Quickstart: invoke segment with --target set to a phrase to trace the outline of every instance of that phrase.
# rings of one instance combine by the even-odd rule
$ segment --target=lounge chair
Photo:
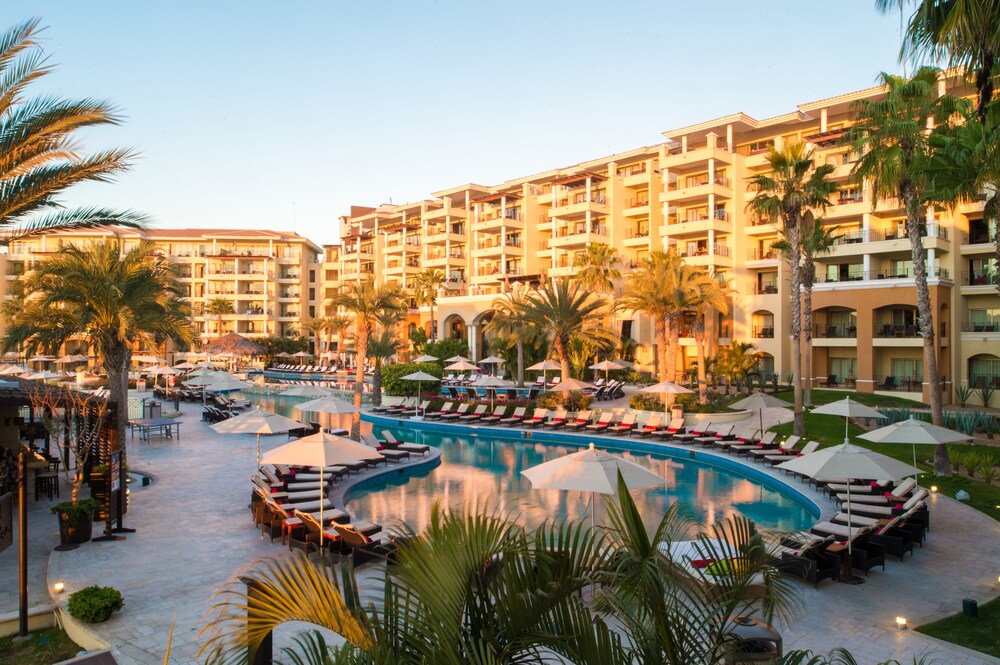
[[[336,524],[331,527],[339,536],[338,543],[341,549],[341,554],[351,556],[353,565],[360,565],[368,561],[379,558],[384,559],[390,557],[395,548],[394,539],[390,536],[383,536],[375,538],[365,535],[356,524]]]
[[[715,430],[694,438],[694,443],[707,447],[711,447],[718,440],[724,440],[732,437],[733,425],[721,425],[714,428]]]
[[[372,435],[366,435],[362,437],[362,442],[375,450],[381,455],[381,459],[371,459],[365,460],[367,464],[374,466],[380,463],[387,463],[390,461],[398,463],[409,458],[411,454],[407,451],[391,449],[385,446]]]
[[[919,507],[922,508],[927,505],[923,502],[929,495],[926,490],[921,489],[902,504],[895,504],[882,506],[860,503],[851,502],[851,511],[852,515],[862,515],[872,517],[876,519],[885,519],[893,517],[901,513],[904,513]],[[899,509],[895,505],[900,505]]]
[[[564,426],[565,429],[572,430],[576,430],[584,428],[589,423],[592,414],[592,410],[584,410],[577,413],[575,419],[567,422]]]
[[[607,431],[616,435],[619,436],[623,435],[631,431],[635,425],[637,415],[634,413],[627,413],[619,423],[608,427]]]
[[[779,556],[773,563],[774,567],[784,573],[800,577],[817,588],[820,581],[830,579],[839,580],[841,565],[839,558],[827,552],[826,548],[835,541],[833,536],[825,538],[816,538],[803,542],[784,539],[776,552]]]
[[[683,416],[680,417],[672,418],[671,419],[666,427],[652,433],[652,436],[668,440],[672,439],[678,435],[686,433]]]
[[[557,409],[553,414],[552,418],[543,424],[545,428],[557,429],[563,427],[566,423],[568,412],[566,409]]]
[[[488,407],[484,404],[478,405],[473,413],[460,416],[458,420],[466,422],[471,422],[479,420],[484,416],[486,412]]]
[[[866,494],[855,491],[855,486],[851,484],[851,492],[850,496],[845,492],[836,494],[837,499],[843,502],[849,499],[854,503],[859,503],[875,505],[886,505],[906,502],[915,490],[920,491],[914,478],[908,478],[903,481],[894,489],[884,494]],[[831,486],[827,485],[828,490]]]
[[[674,434],[672,439],[684,444],[693,444],[698,437],[709,436],[714,436],[715,432],[711,422],[696,425],[687,432]]]
[[[497,406],[492,415],[483,417],[481,420],[482,423],[487,423],[492,424],[500,422],[504,417],[508,407],[504,406]]]
[[[758,447],[754,449],[747,451],[749,456],[756,461],[760,461],[767,457],[775,455],[782,455],[789,454],[794,451],[801,440],[799,436],[795,435],[791,435],[776,448],[762,448]]]
[[[455,403],[450,401],[443,404],[439,410],[424,414],[425,419],[437,419],[451,412]]]
[[[764,433],[760,440],[752,443],[733,443],[727,448],[728,452],[734,452],[738,455],[743,454],[748,454],[753,450],[769,450],[772,446],[777,435],[774,431]]]
[[[412,454],[417,454],[426,455],[430,450],[430,446],[422,444],[402,442],[396,439],[394,435],[388,430],[382,430],[383,444],[384,446],[394,450],[400,450],[408,452]]]
[[[613,416],[613,412],[609,411],[603,411],[599,417],[597,423],[586,425],[585,429],[589,431],[596,432],[604,431],[608,429],[611,423]]]
[[[816,441],[810,441],[804,445],[802,449],[796,453],[784,455],[778,455],[762,456],[760,460],[772,466],[788,461],[792,460],[815,451],[819,448],[820,443]]]
[[[451,413],[442,415],[440,420],[445,420],[449,421],[456,420],[467,413],[470,407],[470,403],[464,402],[458,405],[457,410]]]
[[[652,413],[646,422],[631,430],[630,434],[637,434],[642,437],[648,437],[659,430],[662,419],[662,414],[658,413]]]
[[[526,412],[526,407],[516,407],[512,415],[506,418],[502,418],[498,423],[505,426],[511,426],[519,424],[523,421],[524,415]]]
[[[883,495],[887,488],[891,486],[892,481],[885,479],[877,479],[872,481],[867,480],[863,482],[850,483],[850,492],[859,496],[868,495],[872,496]],[[822,480],[821,478],[820,482],[830,494],[841,493],[846,493],[848,490],[848,484],[831,480]]]
[[[522,427],[534,428],[543,424],[548,413],[548,410],[544,408],[536,408],[533,415],[529,418],[524,419],[522,422]]]

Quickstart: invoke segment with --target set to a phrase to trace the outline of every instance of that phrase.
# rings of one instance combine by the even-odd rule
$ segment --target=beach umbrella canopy
[[[492,355],[479,361],[478,360],[478,364],[504,364],[506,361],[503,359]]]
[[[446,359],[445,362],[453,363],[462,362],[469,362],[470,359],[460,355],[457,355]]]
[[[588,448],[541,464],[521,472],[531,483],[533,489],[553,489],[591,492],[595,499],[597,494],[617,495],[618,476],[620,472],[629,490],[647,487],[665,482],[661,476],[638,464],[596,449],[594,443],[590,443]],[[592,520],[596,518],[592,511]]]
[[[852,529],[850,486],[850,479],[889,479],[895,482],[907,476],[919,473],[918,469],[887,456],[849,443],[845,443],[798,457],[794,459],[777,465],[778,468],[801,474],[814,479],[829,481],[843,481],[848,483],[847,503],[848,528]],[[848,538],[849,558],[851,554],[851,538]],[[849,578],[850,583],[860,583],[857,579]]]
[[[290,353],[286,352],[278,352],[275,357],[288,358],[294,357]]]
[[[206,392],[226,392],[238,390],[244,390],[251,387],[251,384],[232,377],[228,377],[217,381],[205,387]]]
[[[513,382],[504,380],[494,376],[487,375],[478,377],[469,385],[475,387],[481,387],[486,388],[490,399],[490,405],[492,410],[496,394],[496,388],[505,388],[514,386]]]
[[[623,369],[632,369],[635,365],[635,361],[620,359],[622,360],[615,360],[611,362],[613,362]]]
[[[167,366],[158,366],[146,370],[147,374],[160,376],[179,375],[183,374],[183,371]]]
[[[26,378],[29,380],[45,380],[57,378],[65,378],[66,374],[59,372],[54,372],[46,370],[28,375]]]
[[[299,421],[262,409],[256,408],[211,425],[212,429],[221,434],[257,434],[257,460],[259,465],[261,460],[260,447],[260,435],[284,434],[290,431],[303,428],[304,424]]]
[[[590,366],[590,369],[605,371],[605,382],[608,378],[608,372],[612,370],[621,370],[622,368],[620,365],[613,361],[605,360]]]
[[[817,414],[834,415],[843,416],[845,424],[845,431],[844,444],[849,443],[848,432],[849,418],[870,418],[885,419],[884,415],[872,408],[846,397],[845,399],[829,403],[813,409],[812,413]]]
[[[194,369],[197,367],[195,364],[185,361],[174,366],[175,369],[187,370]]]
[[[553,361],[547,359],[531,366],[526,368],[527,370],[541,371],[556,370],[561,369],[561,365]]]
[[[204,360],[197,363],[196,366],[199,368],[217,368],[220,366],[216,363],[212,362],[208,360]]]
[[[4,353],[2,357],[5,360],[16,360],[20,357],[20,353],[17,351],[10,351]]]
[[[6,368],[0,371],[0,375],[8,375],[6,376],[24,374],[30,372],[26,367],[15,365],[11,365]]]
[[[267,352],[266,348],[236,333],[229,333],[203,346],[201,351],[213,355],[223,353],[230,353],[241,356],[246,355],[263,355]]]
[[[90,360],[89,356],[77,354],[69,354],[58,358],[55,362],[59,364],[67,364],[79,362],[86,362]]]
[[[360,412],[360,408],[345,400],[332,396],[325,396],[295,405],[293,409],[306,413],[350,414]]]
[[[469,371],[478,370],[477,366],[465,360],[456,361],[452,364],[445,367],[444,369],[448,370]]]
[[[295,385],[281,392],[280,395],[287,396],[317,398],[330,396],[333,392],[328,389],[320,387],[307,385]]]
[[[757,411],[759,416],[759,421],[761,433],[763,433],[762,414],[763,410],[767,408],[785,408],[793,406],[790,403],[772,396],[760,392],[756,392],[748,397],[740,400],[729,405],[728,409],[738,410]]]
[[[576,391],[588,389],[596,387],[593,384],[578,380],[571,377],[562,381],[550,389],[552,392],[563,392]]]
[[[913,467],[917,466],[915,448],[916,444],[941,444],[971,442],[972,438],[967,435],[911,417],[907,419],[860,435],[859,439],[877,443],[907,443],[912,444],[913,456]]]
[[[185,384],[189,386],[199,387],[208,386],[219,382],[219,378],[209,375],[205,375],[203,376],[197,376],[189,380],[185,381]]]
[[[261,461],[268,464],[280,464],[294,466],[305,466],[318,467],[320,478],[318,487],[320,504],[320,524],[324,526],[323,505],[325,497],[325,482],[322,470],[326,467],[344,463],[350,463],[366,460],[378,460],[383,457],[373,448],[346,438],[329,434],[321,431],[281,446],[266,453]]]
[[[665,381],[640,389],[640,392],[645,392],[664,395],[669,394],[687,394],[695,392],[673,382]],[[664,414],[666,415],[668,411],[668,403],[664,398]]]
[[[440,359],[436,357],[428,354],[423,354],[415,359],[414,362],[422,363],[427,362],[432,362]]]
[[[441,380],[440,378],[421,371],[420,371],[401,377],[405,380],[416,381],[418,384],[418,390],[417,394],[419,399],[421,383],[425,381],[435,382]]]
[[[46,362],[50,361],[55,360],[55,357],[46,355],[36,355],[28,360],[28,362]]]
[[[312,357],[312,354],[309,353],[305,351],[301,351],[293,354],[292,353],[292,357],[304,358],[308,357]]]
[[[142,354],[131,357],[133,360],[142,363],[154,364],[162,362],[165,362],[165,360],[155,355],[151,354]]]

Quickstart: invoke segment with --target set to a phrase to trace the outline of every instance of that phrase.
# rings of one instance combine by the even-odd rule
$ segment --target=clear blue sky
[[[873,0],[844,0],[840,2],[579,2],[237,2],[173,0],[165,3],[62,0],[23,0],[5,5],[5,27],[35,15],[44,19],[46,47],[58,67],[35,91],[111,99],[128,115],[124,126],[93,131],[85,137],[89,148],[130,145],[143,153],[132,172],[113,185],[89,185],[72,192],[67,201],[134,208],[150,213],[161,227],[207,226],[296,230],[322,244],[337,239],[337,218],[355,204],[399,203],[429,197],[430,192],[471,181],[485,185],[657,142],[664,130],[737,111],[761,118],[792,110],[794,105],[870,86],[880,70],[898,71],[899,17],[876,14]]]

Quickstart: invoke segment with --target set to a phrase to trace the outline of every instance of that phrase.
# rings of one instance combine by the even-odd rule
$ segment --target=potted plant
[[[111,587],[103,587],[94,585],[82,589],[70,595],[67,608],[70,615],[76,619],[88,623],[99,623],[107,620],[113,612],[121,610],[125,604],[120,591]]]
[[[50,513],[58,515],[60,534],[60,545],[57,549],[62,550],[74,549],[80,545],[90,541],[92,536],[93,515],[100,507],[100,501],[90,498],[75,501],[64,501],[50,508]]]

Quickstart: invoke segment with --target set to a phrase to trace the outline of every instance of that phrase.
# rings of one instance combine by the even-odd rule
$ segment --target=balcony
[[[887,267],[866,272],[860,269],[860,264],[856,264],[858,269],[847,272],[841,272],[833,274],[816,274],[815,285],[833,284],[849,282],[888,280],[913,280],[913,268],[897,268]],[[936,267],[927,269],[927,276],[929,280],[937,279],[946,280],[951,280],[950,270]]]
[[[675,204],[680,204],[707,199],[710,194],[720,198],[729,198],[733,196],[731,179],[723,176],[717,176],[710,181],[707,175],[697,178],[686,178],[683,183],[677,182],[669,183],[660,196],[660,201]]]
[[[678,254],[680,257],[685,258],[698,257],[711,255],[721,257],[730,257],[730,249],[727,245],[719,243],[715,243],[710,247],[707,245],[700,245],[696,248],[692,249],[686,249]]]
[[[649,214],[649,209],[650,203],[648,195],[641,196],[627,199],[623,215],[627,217],[635,217]]]
[[[592,243],[607,243],[608,228],[604,225],[596,224],[588,231],[585,223],[579,223],[571,227],[563,227],[557,230],[556,236],[548,240],[548,247],[566,248],[586,246]]]
[[[760,327],[754,327],[753,329],[752,336],[757,339],[770,339],[774,338],[774,329],[773,325],[767,325]]]
[[[778,294],[779,290],[777,283],[766,282],[761,284],[755,283],[751,283],[748,290],[753,295],[773,295]]]
[[[778,228],[776,221],[768,217],[754,214],[748,216],[745,233],[749,235],[770,235],[776,233]]]
[[[506,209],[502,212],[498,210],[489,212],[481,213],[472,225],[473,230],[480,231],[497,229],[498,230],[504,227],[514,229],[524,229],[524,224],[520,211],[515,209]]]
[[[817,324],[814,326],[813,339],[856,339],[857,335],[857,328],[856,324]]]
[[[624,246],[644,246],[649,244],[649,227],[644,225],[626,230],[626,236],[624,240]]]
[[[772,248],[764,249],[752,248],[747,250],[747,261],[770,261],[779,259],[780,253],[776,250]]]
[[[969,234],[964,234],[962,238],[962,244],[960,250],[962,254],[971,254],[992,253],[995,251],[996,233],[991,233],[985,229],[978,229]]]
[[[428,220],[433,220],[450,218],[455,219],[466,219],[468,215],[467,211],[463,208],[459,208],[441,205],[443,206],[429,207],[422,215],[423,219]]]
[[[995,334],[1000,333],[1000,322],[988,322],[978,321],[976,322],[964,322],[960,324],[962,333],[986,333]]]
[[[570,192],[557,198],[554,205],[548,212],[548,216],[568,220],[585,218],[588,211],[592,214],[606,215],[608,211],[607,201],[603,192],[592,192],[588,198],[586,192]]]
[[[667,215],[666,225],[660,228],[660,236],[677,236],[706,233],[710,230],[727,234],[732,233],[731,215],[723,209],[717,209],[711,212],[703,209],[699,210],[688,210],[683,216],[676,214]]]
[[[975,272],[969,272],[967,271],[962,273],[961,284],[963,294],[991,293],[995,293],[1000,282],[1000,273],[987,271]]]
[[[428,245],[443,244],[450,242],[465,242],[466,238],[464,225],[454,225],[450,227],[428,227],[424,242]]]

